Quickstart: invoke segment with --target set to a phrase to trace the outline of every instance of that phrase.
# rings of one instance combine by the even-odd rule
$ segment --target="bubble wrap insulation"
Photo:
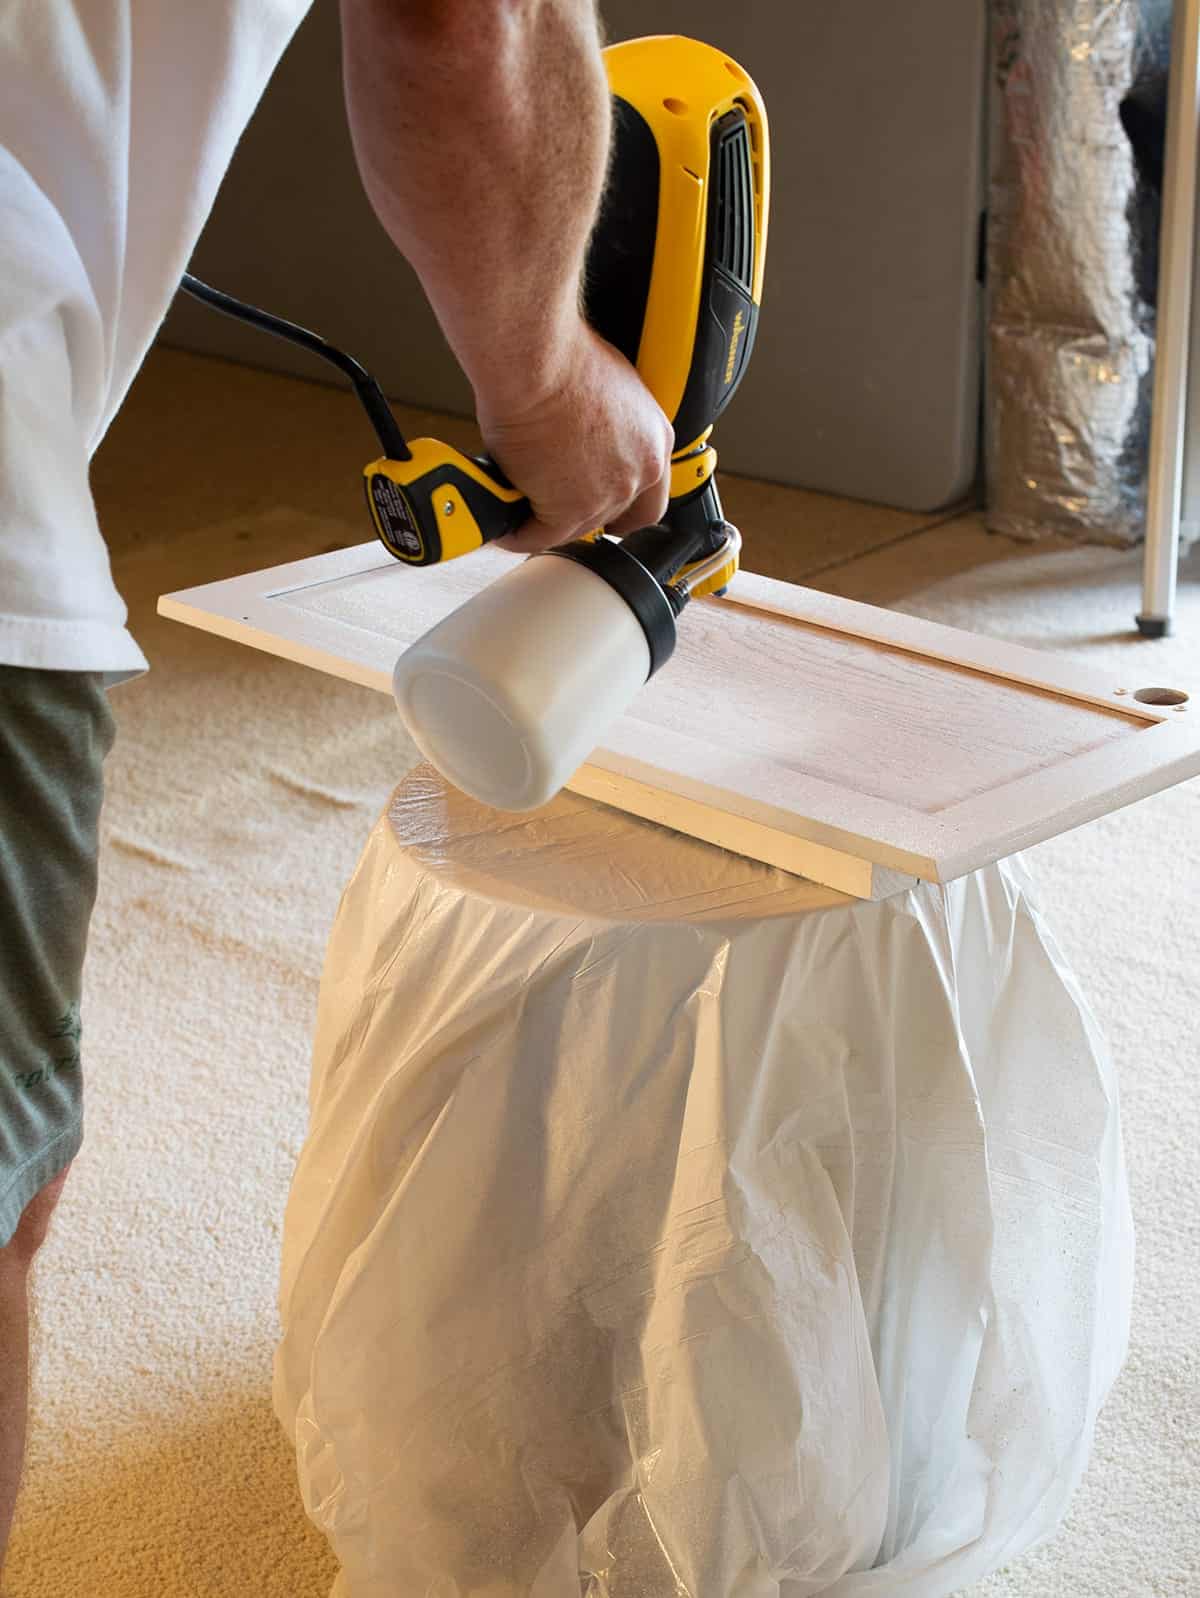
[[[1154,301],[1158,197],[1121,121],[1123,104],[1164,93],[1170,22],[1170,0],[992,0],[992,165],[988,254],[987,523],[994,530],[1029,539],[1055,534],[1128,545],[1142,537],[1154,358]]]

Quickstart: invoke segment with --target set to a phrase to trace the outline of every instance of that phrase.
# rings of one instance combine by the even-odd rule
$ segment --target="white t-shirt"
[[[0,664],[133,674],[146,664],[126,625],[126,609],[115,587],[88,484],[88,464],[144,358],[176,290],[238,140],[310,0],[7,0],[0,8]]]

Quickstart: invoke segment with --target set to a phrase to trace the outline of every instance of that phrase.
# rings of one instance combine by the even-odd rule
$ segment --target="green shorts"
[[[98,824],[102,793],[102,763],[112,743],[114,727],[101,674],[29,669],[0,665],[0,1247],[10,1240],[27,1202],[74,1159],[82,1138],[82,1104],[80,1000],[83,959],[97,882]]]

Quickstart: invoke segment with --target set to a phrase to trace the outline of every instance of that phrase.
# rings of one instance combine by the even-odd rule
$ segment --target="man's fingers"
[[[617,536],[622,536],[637,529],[660,521],[667,507],[669,495],[670,470],[669,465],[659,481],[642,492],[623,513],[607,525],[606,531]]]
[[[521,555],[544,551],[601,527],[618,534],[657,521],[666,509],[669,487],[668,473],[674,435],[667,418],[633,366],[580,319],[574,355],[564,368],[563,381],[531,409],[509,414],[489,408],[485,396],[478,400],[480,425],[487,448],[535,509],[530,519],[500,546]]]
[[[606,519],[594,518],[586,523],[569,527],[557,526],[532,518],[514,533],[496,542],[499,547],[515,553],[530,554],[542,551],[584,535],[602,524],[607,533],[619,536],[659,521],[665,512],[669,497],[670,470],[668,466],[659,481],[641,492],[628,507]]]
[[[532,518],[514,533],[496,541],[496,547],[515,553],[528,554],[540,552],[580,536],[589,529],[583,527],[557,528]]]

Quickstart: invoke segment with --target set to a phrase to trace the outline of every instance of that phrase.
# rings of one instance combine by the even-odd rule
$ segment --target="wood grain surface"
[[[1200,707],[1139,704],[1124,684],[1105,681],[1066,659],[741,572],[725,599],[696,602],[681,616],[676,656],[649,684],[568,787],[864,898],[891,892],[916,876],[945,881],[1200,772]],[[442,567],[408,571],[369,544],[162,598],[162,613],[387,693],[395,660],[407,645],[519,559],[490,548]]]

